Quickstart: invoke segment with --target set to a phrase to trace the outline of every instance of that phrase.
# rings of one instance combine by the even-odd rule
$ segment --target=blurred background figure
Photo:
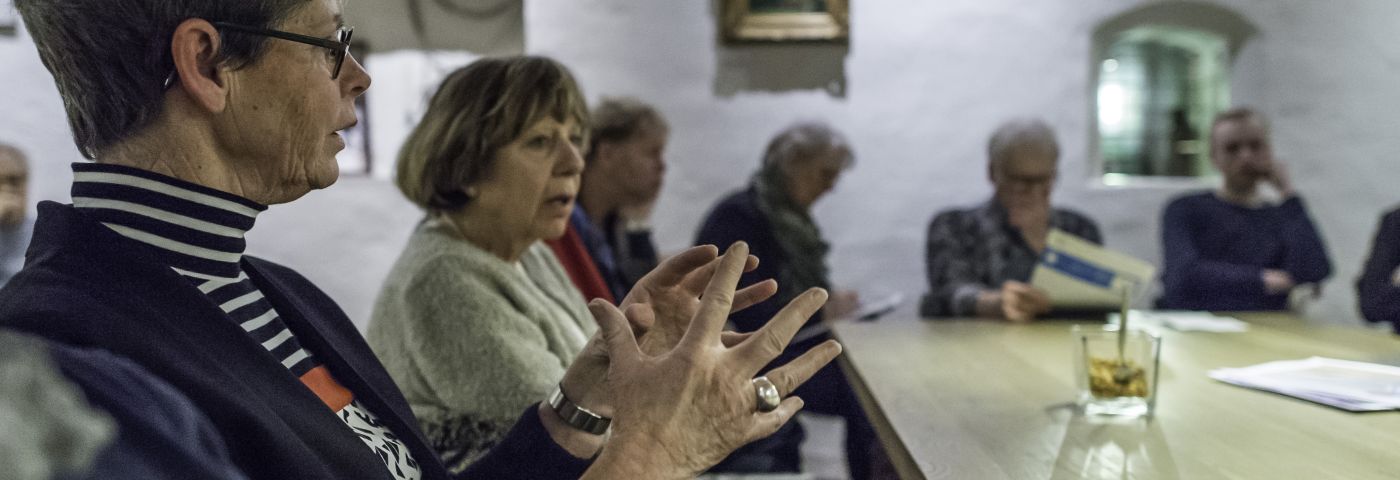
[[[988,176],[994,187],[993,198],[972,209],[944,211],[935,216],[929,226],[926,253],[926,268],[930,291],[923,299],[920,308],[922,317],[971,317],[999,318],[1019,322],[1032,320],[1051,311],[1051,298],[1043,291],[1027,284],[1045,246],[1050,230],[1057,229],[1097,244],[1103,243],[1095,221],[1077,212],[1052,207],[1050,199],[1058,173],[1059,146],[1050,127],[1040,119],[1020,119],[1004,123],[995,130],[988,143]]]
[[[605,260],[612,263],[610,250],[601,235],[591,225],[585,216],[576,205],[564,234],[557,238],[544,240],[545,244],[551,249],[569,278],[586,300],[601,299],[616,304],[621,298],[614,295],[613,287],[599,269],[599,260],[595,260],[595,256],[608,255]],[[581,231],[586,230],[589,237],[586,241]]]
[[[573,223],[578,230],[597,268],[608,283],[614,298],[621,300],[641,277],[657,266],[658,256],[652,237],[651,214],[663,183],[666,166],[663,155],[669,135],[669,125],[652,106],[632,98],[604,98],[592,112],[591,134],[577,207]]]
[[[1370,252],[1356,285],[1360,310],[1366,321],[1373,322],[1389,322],[1396,332],[1400,335],[1400,209],[1395,209],[1384,215],[1374,237]]]
[[[775,362],[781,362],[831,337],[823,323],[845,318],[856,310],[858,302],[855,292],[832,290],[825,257],[830,248],[810,214],[813,204],[833,188],[841,174],[854,165],[854,155],[845,137],[824,122],[798,123],[778,133],[769,143],[760,167],[747,187],[725,197],[710,211],[696,235],[695,244],[728,245],[737,241],[747,241],[753,254],[762,259],[757,268],[743,276],[741,287],[770,278],[778,280],[778,292],[774,298],[729,317],[738,332],[756,331],[788,301],[810,287],[821,287],[833,291],[827,306],[813,316],[798,334],[791,350]],[[872,459],[882,455],[872,429],[839,366],[831,364],[819,372],[796,393],[807,401],[805,411],[839,416],[847,421],[846,454],[851,476],[857,479],[871,478]],[[774,436],[743,448],[713,470],[717,472],[795,472],[800,470],[799,446],[804,436],[798,423],[791,424]]]
[[[27,157],[15,146],[0,143],[0,286],[4,285],[23,266],[25,253],[32,235],[33,222],[28,215],[28,184],[29,174]]]
[[[1300,196],[1295,191],[1285,167],[1273,157],[1268,125],[1263,117],[1249,108],[1235,108],[1218,114],[1211,126],[1211,160],[1224,179],[1219,190],[1186,195],[1173,200],[1164,211],[1162,225],[1164,294],[1158,306],[1165,309],[1231,311],[1273,311],[1289,309],[1289,295],[1298,285],[1318,284],[1330,276],[1332,267],[1324,244]]]
[[[375,305],[367,334],[368,342],[403,391],[427,437],[452,472],[460,472],[507,434],[522,410],[551,394],[597,327],[584,301],[550,249],[540,241],[564,235],[577,195],[589,114],[575,80],[563,65],[541,56],[481,59],[448,75],[400,152],[397,181],[404,196],[427,212],[388,276]]]
[[[6,433],[0,437],[0,480],[68,480],[131,479],[170,480],[194,478],[217,480],[241,480],[247,478],[234,467],[222,440],[211,423],[186,396],[131,361],[102,350],[73,347],[6,330],[0,329],[0,430]]]
[[[5,465],[0,478],[11,480],[44,480],[60,478],[83,478],[83,472],[90,471],[98,455],[116,436],[116,427],[110,416],[88,405],[79,389],[61,375],[50,359],[41,340],[0,329],[0,427],[5,433],[0,439],[0,465]]]

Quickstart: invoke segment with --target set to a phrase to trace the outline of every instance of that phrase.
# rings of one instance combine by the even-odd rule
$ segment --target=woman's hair
[[[587,134],[589,118],[586,104],[576,82],[566,67],[549,58],[532,56],[481,59],[448,75],[432,98],[424,116],[405,141],[398,155],[396,184],[409,200],[429,212],[441,212],[459,209],[471,201],[464,189],[488,173],[495,163],[500,149],[519,137],[533,124],[547,117],[563,122],[572,118]]]
[[[591,163],[600,143],[626,142],[646,129],[656,129],[667,130],[669,126],[663,117],[650,105],[632,97],[619,97],[617,98],[605,98],[593,109],[591,127],[592,131],[587,155],[585,160]]]
[[[298,9],[308,4],[307,0],[16,0],[15,5],[36,45],[42,61],[52,75],[63,101],[75,143],[84,156],[94,159],[98,152],[131,136],[152,123],[162,110],[165,91],[163,83],[174,69],[170,43],[176,27],[189,18],[200,18],[213,22],[228,22],[263,28],[276,28]],[[236,69],[255,62],[263,55],[266,36],[221,32],[219,58],[228,65]]]
[[[843,135],[826,123],[817,121],[806,121],[789,126],[773,137],[767,147],[762,162],[764,168],[777,168],[790,172],[792,168],[806,167],[808,163],[827,154],[834,154],[842,169],[847,168],[854,164],[855,158],[849,143]]]
[[[1058,162],[1059,147],[1053,131],[1046,122],[1038,118],[1018,118],[999,125],[988,141],[988,156],[990,169],[998,172],[1012,157],[1019,149],[1030,148],[1048,154]]]

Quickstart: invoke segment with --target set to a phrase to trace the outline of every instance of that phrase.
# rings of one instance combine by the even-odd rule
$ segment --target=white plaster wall
[[[990,194],[984,167],[985,138],[1000,120],[1019,115],[1042,115],[1058,130],[1063,153],[1057,203],[1087,212],[1101,223],[1109,246],[1156,262],[1160,260],[1159,212],[1168,198],[1197,186],[1110,188],[1096,186],[1088,159],[1091,35],[1098,22],[1145,2],[1117,0],[1016,1],[1012,0],[853,0],[852,37],[844,62],[845,96],[833,97],[819,90],[727,94],[713,79],[733,76],[727,65],[746,48],[717,45],[712,3],[597,0],[588,2],[526,2],[526,51],[554,56],[573,68],[589,96],[628,94],[656,103],[673,123],[666,188],[657,209],[658,239],[664,251],[686,247],[709,204],[746,181],[770,135],[783,126],[803,117],[827,119],[848,134],[859,156],[857,165],[815,212],[834,248],[831,260],[836,282],[873,292],[900,291],[913,301],[927,289],[922,270],[924,230],[932,214],[940,209],[980,202]],[[1391,0],[1323,2],[1264,0],[1220,1],[1250,19],[1262,32],[1240,55],[1234,99],[1254,105],[1273,117],[1277,155],[1289,163],[1330,247],[1337,270],[1322,299],[1308,309],[1311,317],[1332,322],[1357,322],[1352,285],[1380,212],[1400,199],[1393,185],[1400,177],[1393,155],[1400,147],[1400,35],[1400,7]]]
[[[83,160],[73,144],[61,101],[50,75],[40,62],[36,49],[24,30],[20,29],[16,36],[0,36],[0,142],[12,144],[25,151],[30,160],[31,177],[29,193],[31,204],[41,200],[69,201],[68,191],[71,184],[70,163]]]
[[[926,289],[922,271],[924,227],[935,210],[980,202],[989,194],[983,156],[986,135],[1000,120],[1017,115],[1042,115],[1059,131],[1063,156],[1057,202],[1089,213],[1100,221],[1110,246],[1155,261],[1159,258],[1158,222],[1161,205],[1185,187],[1102,188],[1091,182],[1087,141],[1092,122],[1088,106],[1090,37],[1098,21],[1143,2],[1127,0],[940,0],[852,0],[852,39],[848,48],[810,47],[739,49],[717,46],[711,2],[568,1],[538,0],[525,3],[526,51],[558,57],[575,71],[589,96],[631,94],[658,104],[673,125],[667,185],[657,209],[658,241],[666,252],[686,247],[709,204],[746,181],[771,133],[796,119],[825,118],[847,133],[857,150],[858,165],[817,208],[817,216],[834,248],[832,262],[836,281],[872,292],[900,291],[912,302]],[[1258,26],[1261,33],[1242,55],[1234,98],[1256,105],[1273,117],[1277,155],[1289,162],[1330,246],[1338,272],[1310,314],[1321,322],[1356,322],[1352,284],[1380,212],[1400,199],[1392,185],[1400,176],[1391,155],[1400,150],[1400,36],[1400,7],[1391,0],[1224,0]],[[348,177],[331,188],[265,213],[250,238],[252,252],[292,265],[330,293],[362,327],[378,287],[418,215],[385,181]],[[68,163],[80,158],[71,143],[56,90],[24,35],[0,40],[0,141],[19,142],[35,160],[34,199],[67,200]],[[836,98],[826,92],[831,69],[753,64],[790,57],[837,64]],[[812,87],[800,90],[773,90],[774,85]],[[771,78],[784,72],[807,78]]]

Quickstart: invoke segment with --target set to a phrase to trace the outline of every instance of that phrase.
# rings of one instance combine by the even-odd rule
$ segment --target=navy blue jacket
[[[1372,322],[1391,322],[1396,333],[1400,333],[1400,288],[1393,283],[1393,276],[1400,264],[1400,210],[1393,210],[1384,216],[1374,238],[1369,256],[1365,263],[1363,272],[1356,282],[1360,309],[1365,319]]]
[[[733,193],[721,200],[709,213],[696,234],[695,245],[715,244],[722,252],[735,242],[744,241],[749,245],[751,254],[761,259],[756,269],[741,276],[739,288],[746,287],[767,279],[777,279],[788,261],[768,219],[759,209],[756,191],[751,187]],[[793,299],[776,295],[768,300],[731,315],[729,319],[739,332],[752,332],[762,327]],[[774,361],[772,365],[784,364],[831,336],[823,334],[810,337],[804,341],[791,345]],[[805,323],[804,328],[819,326],[822,311],[818,311]],[[804,285],[800,291],[819,285]]]
[[[110,417],[117,427],[117,435],[100,453],[86,472],[62,478],[108,479],[180,480],[194,478],[213,480],[241,480],[246,479],[228,458],[227,450],[216,430],[196,407],[175,389],[130,361],[99,349],[78,348],[49,342],[44,344],[51,362],[64,377],[78,387],[87,403]]]
[[[325,404],[186,279],[157,261],[151,248],[120,236],[67,205],[42,201],[25,267],[0,292],[0,326],[75,346],[100,348],[130,359],[183,393],[210,419],[227,447],[234,464],[252,479],[389,479],[383,463]],[[404,442],[421,465],[424,479],[450,478],[422,434],[405,399],[349,319],[330,298],[297,273],[273,263],[245,255],[242,266],[304,346],[320,359],[333,375]],[[500,446],[465,473],[465,478],[577,478],[588,465],[559,448],[547,435],[532,406]]]
[[[746,241],[752,254],[761,260],[756,270],[743,274],[739,283],[739,289],[767,279],[777,279],[787,260],[768,220],[758,208],[756,192],[752,187],[725,196],[707,215],[696,235],[695,245],[713,244],[722,252],[738,241]],[[792,298],[780,298],[776,296],[730,316],[730,320],[739,332],[752,332],[760,328],[789,302]]]

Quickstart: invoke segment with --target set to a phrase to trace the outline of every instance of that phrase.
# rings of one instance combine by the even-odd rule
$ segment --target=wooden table
[[[1116,422],[1082,416],[1072,404],[1076,394],[1071,365],[1070,322],[1058,321],[1020,325],[973,320],[931,322],[900,318],[836,325],[835,332],[846,348],[841,360],[902,478],[1003,479],[1155,478],[1180,479],[1400,479],[1400,412],[1353,414],[1274,394],[1219,383],[1205,376],[1210,369],[1320,356],[1400,365],[1400,340],[1380,332],[1344,327],[1309,326],[1285,315],[1235,315],[1252,323],[1250,332],[1237,334],[1163,331],[1160,388],[1155,417]]]

